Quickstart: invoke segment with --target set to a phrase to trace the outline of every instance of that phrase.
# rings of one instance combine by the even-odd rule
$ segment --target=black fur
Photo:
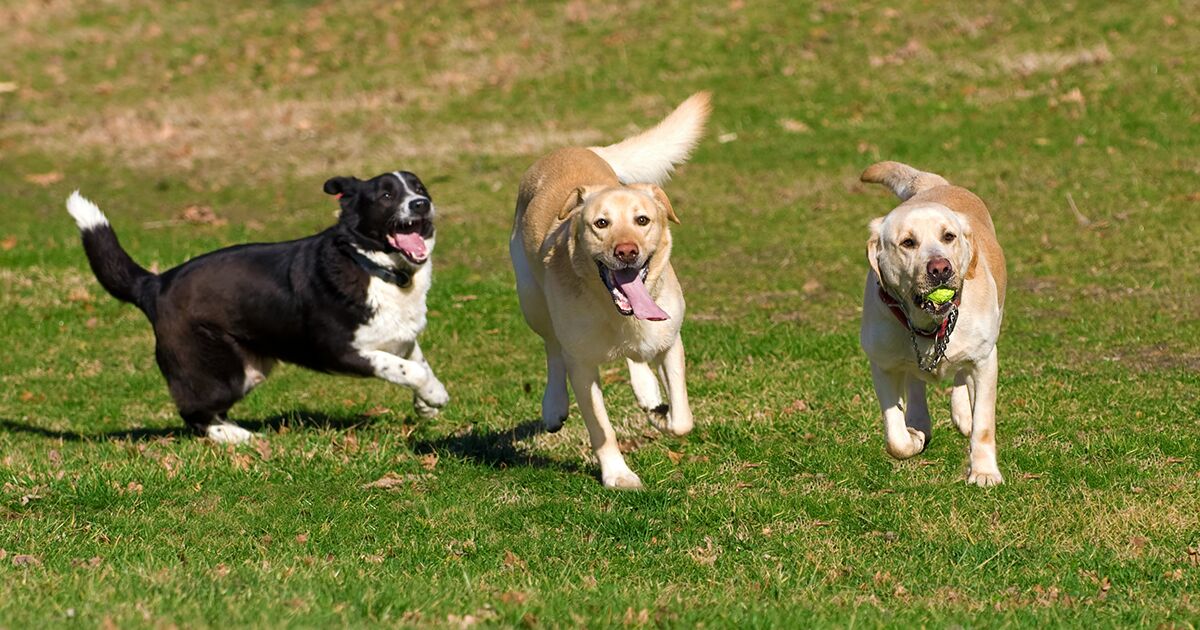
[[[204,254],[157,276],[138,265],[123,251],[112,228],[106,224],[82,231],[83,245],[93,271],[104,288],[117,299],[135,304],[146,314],[156,333],[156,359],[180,413],[189,426],[202,434],[209,425],[224,420],[227,410],[247,393],[245,366],[277,359],[320,371],[371,377],[373,368],[351,345],[356,330],[374,314],[365,299],[372,272],[379,272],[357,251],[397,253],[388,242],[388,234],[414,231],[429,239],[434,233],[431,202],[426,189],[412,172],[387,173],[366,181],[350,177],[335,177],[324,184],[325,193],[338,195],[341,208],[338,223],[319,234],[294,241],[239,245]],[[418,263],[398,257],[408,268],[390,270],[410,275]]]

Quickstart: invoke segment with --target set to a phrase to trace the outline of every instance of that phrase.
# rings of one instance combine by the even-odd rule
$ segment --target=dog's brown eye
[[[943,241],[947,243],[953,242],[957,236],[953,233],[947,232],[943,237]]]
[[[916,246],[915,241],[911,238],[905,238],[900,244],[902,247],[910,249]]]
[[[609,226],[609,222],[606,218],[599,218],[594,221],[595,228],[603,229]]]
[[[638,226],[644,226],[649,225],[650,221],[649,217],[645,216],[639,216],[635,219]]]

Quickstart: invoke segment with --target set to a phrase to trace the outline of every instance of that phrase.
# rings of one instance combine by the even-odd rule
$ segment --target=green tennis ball
[[[952,300],[955,294],[954,290],[947,288],[939,288],[927,294],[926,299],[935,304],[940,305]]]

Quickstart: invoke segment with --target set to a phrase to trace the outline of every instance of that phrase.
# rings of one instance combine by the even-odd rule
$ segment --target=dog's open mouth
[[[953,308],[958,300],[958,293],[956,290],[951,297],[940,303],[937,302],[926,295],[913,295],[913,302],[917,307],[932,316],[938,317],[946,314],[952,308]]]
[[[597,263],[600,278],[609,292],[618,311],[623,315],[651,321],[663,321],[669,319],[669,315],[654,302],[644,283],[648,273],[649,259],[646,264],[639,268],[631,267],[614,270],[598,260]]]
[[[386,240],[391,247],[400,252],[414,264],[422,264],[428,260],[429,254],[426,241],[433,233],[433,225],[431,220],[426,218],[405,218],[395,223]]]

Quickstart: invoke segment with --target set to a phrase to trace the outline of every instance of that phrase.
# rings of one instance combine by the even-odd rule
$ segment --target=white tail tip
[[[860,176],[860,180],[865,183],[878,183],[890,188],[900,199],[907,200],[917,193],[934,187],[948,185],[948,181],[939,175],[933,173],[921,171],[906,164],[892,161],[886,161],[877,163],[867,168]]]
[[[668,179],[675,166],[684,162],[699,141],[711,112],[711,94],[707,92],[698,92],[687,99],[657,125],[641,133],[614,144],[602,147],[589,147],[592,151],[609,163],[622,183],[648,183],[660,185]]]
[[[107,218],[99,208],[92,202],[84,197],[76,190],[71,194],[66,203],[68,211],[75,220],[79,229],[85,231],[109,225]]]

